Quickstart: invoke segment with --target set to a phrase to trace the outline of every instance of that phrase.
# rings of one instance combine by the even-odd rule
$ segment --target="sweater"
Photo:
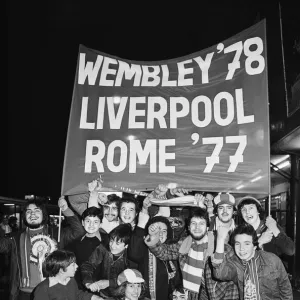
[[[74,278],[70,278],[69,282],[65,285],[58,283],[50,287],[49,286],[49,278],[47,278],[37,286],[33,292],[34,296],[33,300],[90,300],[93,295],[93,294],[79,290],[76,282]]]

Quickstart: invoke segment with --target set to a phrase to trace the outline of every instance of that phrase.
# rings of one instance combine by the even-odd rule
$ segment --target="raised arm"
[[[65,197],[60,197],[59,201],[58,202],[58,206],[61,208],[64,215],[68,224],[69,225],[64,228],[62,228],[61,233],[61,247],[63,248],[76,239],[83,236],[85,233],[85,231],[79,219],[74,213],[68,206],[67,201],[63,198]]]
[[[268,216],[265,223],[269,230],[273,233],[273,237],[271,241],[271,243],[275,245],[277,249],[277,253],[274,253],[278,255],[284,254],[289,255],[294,255],[295,251],[295,245],[292,239],[286,235],[286,234],[283,230],[271,216]],[[266,247],[263,249],[268,252],[268,246],[266,243]],[[274,251],[269,251],[272,252]]]
[[[231,257],[234,255],[233,250],[229,245],[226,245],[228,248],[228,254],[224,256],[225,248],[225,241],[229,232],[229,228],[221,226],[217,227],[217,236],[216,249],[214,254],[212,255],[211,260],[213,268],[213,275],[218,279],[224,281],[228,281],[232,280],[237,282],[237,269],[231,261]]]
[[[149,249],[155,256],[161,260],[165,261],[168,260],[177,260],[179,257],[179,251],[182,241],[172,244],[162,244],[159,240],[159,238],[157,224],[154,223],[149,226],[149,234],[144,240]]]

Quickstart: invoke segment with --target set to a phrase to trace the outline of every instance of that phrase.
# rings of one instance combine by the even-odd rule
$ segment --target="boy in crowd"
[[[186,300],[188,299],[187,296],[188,298],[187,290],[186,292],[182,286],[176,286],[172,294],[170,294],[170,300]]]
[[[128,224],[121,224],[111,231],[109,235],[109,251],[101,244],[96,248],[88,260],[81,265],[81,272],[84,285],[93,292],[98,291],[105,297],[111,296],[111,290],[117,287],[117,278],[120,273],[127,268],[136,267],[136,265],[129,261],[127,257],[127,247],[131,236],[132,230],[131,226]],[[95,272],[97,268],[100,272],[95,279]]]
[[[121,222],[126,224],[130,224],[132,228],[134,231],[137,221],[140,210],[138,202],[133,198],[129,197],[122,197],[121,200],[119,207],[119,216],[121,220]]]
[[[102,244],[106,248],[108,248],[109,240],[108,234],[100,229],[103,216],[102,206],[101,208],[94,207],[89,207],[83,212],[82,217],[82,224],[85,230],[85,235],[68,246],[67,249],[75,253],[77,263],[79,268],[83,262],[87,261],[98,245]],[[80,272],[77,272],[75,276],[79,288],[83,288],[81,276]]]
[[[235,229],[231,236],[232,242],[234,249],[234,253],[232,256],[229,252],[233,252],[230,246],[226,245],[225,249],[225,241],[228,234],[229,227],[219,226],[217,230],[217,243],[216,250],[212,257],[213,269],[214,275],[220,280],[233,280],[238,286],[240,295],[240,299],[251,300],[265,300],[269,299],[276,300],[283,300],[293,299],[293,295],[291,285],[287,274],[283,264],[279,258],[275,254],[263,251],[258,249],[258,241],[255,228],[248,224],[242,224]],[[226,254],[224,257],[224,250],[226,250]]]
[[[102,300],[99,296],[86,292],[79,290],[75,280],[73,278],[78,267],[76,263],[76,259],[74,253],[68,251],[60,250],[56,250],[47,257],[45,261],[45,270],[49,276],[45,280],[38,284],[38,285],[33,292],[34,296],[34,300],[52,300],[56,299],[77,300]]]
[[[294,255],[295,251],[295,245],[292,239],[288,237],[281,227],[277,223],[270,215],[264,221],[263,216],[263,211],[260,202],[255,198],[250,196],[246,196],[241,199],[238,204],[238,213],[243,219],[245,223],[252,225],[256,232],[258,237],[258,243],[259,247],[266,251],[271,252],[279,256],[283,254],[290,255]]]

